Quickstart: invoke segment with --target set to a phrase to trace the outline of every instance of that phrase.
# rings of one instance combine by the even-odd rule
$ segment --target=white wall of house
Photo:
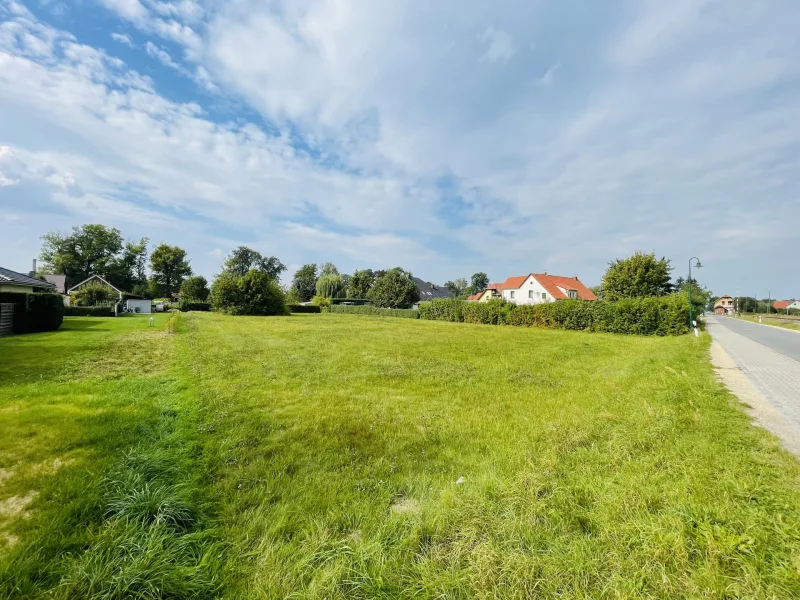
[[[33,293],[34,287],[15,284],[1,283],[0,286],[0,292],[26,293]]]
[[[510,302],[518,304],[536,304],[554,301],[550,293],[533,277],[529,275],[523,283],[518,289],[503,289],[503,298]]]
[[[126,308],[130,311],[135,311],[136,308],[138,308],[140,313],[148,314],[152,312],[152,301],[148,299],[128,299],[126,303]]]
[[[793,302],[787,306],[787,309],[796,310],[800,310],[800,301],[795,301]]]

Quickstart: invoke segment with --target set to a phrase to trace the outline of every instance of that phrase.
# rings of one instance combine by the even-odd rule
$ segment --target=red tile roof
[[[598,299],[591,290],[587,287],[576,277],[567,277],[533,273],[531,274],[555,299],[569,299],[568,293],[561,291],[560,287],[567,292],[570,290],[576,290],[579,299],[593,301]]]
[[[773,307],[777,310],[781,310],[786,308],[793,302],[789,300],[785,301],[776,301],[773,303]]]
[[[473,295],[468,296],[467,299],[469,301],[478,301],[481,297],[483,293],[484,292],[480,292]]]
[[[522,276],[516,276],[508,277],[502,285],[502,289],[516,289],[520,288],[529,275]]]
[[[501,292],[503,289],[504,284],[500,283],[492,283],[486,288],[489,289],[493,289],[499,292]]]

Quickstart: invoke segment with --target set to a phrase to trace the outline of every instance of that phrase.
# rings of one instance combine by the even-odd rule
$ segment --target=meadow
[[[263,318],[191,313],[177,317],[158,314],[153,328],[145,317],[68,317],[59,331],[0,338],[0,598],[316,598],[788,598],[800,595],[800,466],[769,434],[752,426],[736,400],[716,382],[708,357],[709,336],[645,337],[332,314]]]

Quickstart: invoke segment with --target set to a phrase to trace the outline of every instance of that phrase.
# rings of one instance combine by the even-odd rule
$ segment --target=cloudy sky
[[[127,238],[146,237],[186,247],[195,271],[212,277],[225,253],[241,243],[278,257],[289,266],[332,260],[343,270],[400,266],[437,283],[483,269],[495,280],[535,270],[579,277],[589,285],[599,282],[607,261],[642,249],[672,258],[678,276],[693,254],[706,263],[699,278],[715,292],[800,297],[800,4],[795,0],[664,1],[426,0],[0,0],[0,265],[27,271],[45,231],[96,221],[120,228]]]

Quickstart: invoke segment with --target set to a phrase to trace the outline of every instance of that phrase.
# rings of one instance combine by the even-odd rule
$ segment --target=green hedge
[[[569,300],[533,305],[516,305],[494,300],[485,303],[456,300],[434,300],[420,304],[420,319],[516,326],[536,326],[549,328],[625,334],[650,335],[678,335],[688,333],[688,297],[684,294],[674,294],[668,296],[620,300],[616,302]]]
[[[48,293],[13,293],[5,292],[0,294],[0,303],[14,303],[13,332],[19,334],[58,330],[62,323],[65,312],[63,300],[60,295]]]
[[[330,306],[330,312],[342,314],[352,314],[380,316],[415,319],[419,318],[420,311],[416,309],[389,309],[379,308],[372,306],[365,305],[361,306],[343,305],[339,304]]]
[[[88,307],[72,306],[65,307],[65,316],[86,316],[109,317],[113,317],[114,313],[113,306],[92,306]]]
[[[312,305],[288,305],[289,311],[292,313],[313,313],[317,314],[322,312],[320,306]]]
[[[210,311],[211,306],[209,302],[205,302],[197,300],[187,299],[181,299],[178,304],[178,310],[185,312],[188,311]]]

